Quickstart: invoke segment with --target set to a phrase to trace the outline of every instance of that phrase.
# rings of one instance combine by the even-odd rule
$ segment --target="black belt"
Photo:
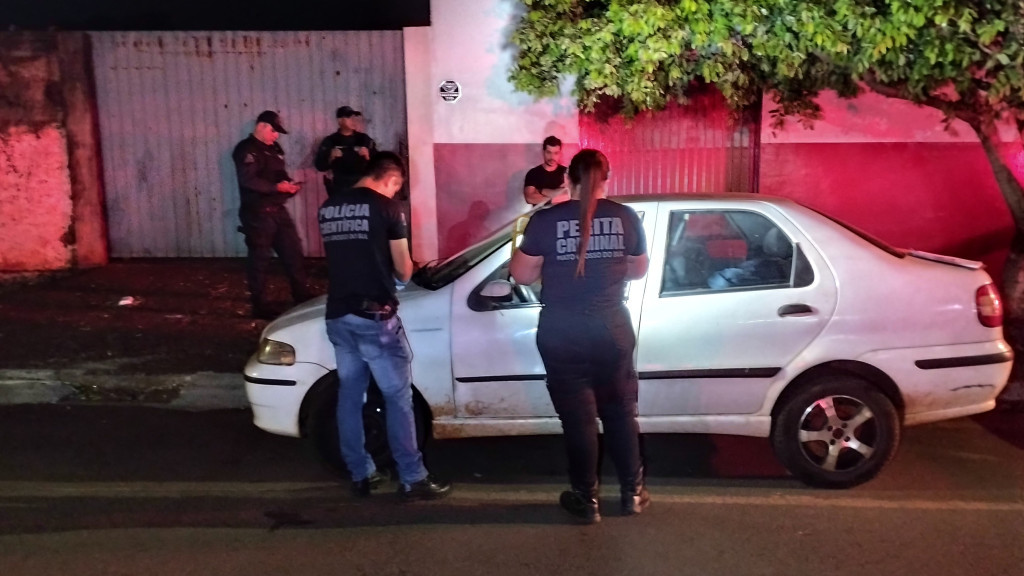
[[[364,300],[356,305],[358,306],[350,310],[349,313],[362,318],[378,321],[385,321],[395,316],[397,312],[397,307],[390,304],[382,305],[370,300]]]
[[[385,321],[395,316],[396,312],[393,310],[389,312],[370,313],[361,311],[351,311],[350,313],[356,316],[367,319],[377,321]]]

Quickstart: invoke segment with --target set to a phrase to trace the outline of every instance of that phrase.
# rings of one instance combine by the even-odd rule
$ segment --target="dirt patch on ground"
[[[202,371],[239,372],[256,347],[260,333],[267,322],[251,319],[244,277],[244,259],[135,259],[114,261],[101,268],[51,274],[10,274],[0,280],[0,369],[39,369],[94,368],[97,372],[114,371],[149,374],[178,374]],[[275,261],[269,283],[271,298],[285,307],[291,304],[286,279]],[[308,261],[312,289],[317,295],[326,292],[326,271],[322,260]]]

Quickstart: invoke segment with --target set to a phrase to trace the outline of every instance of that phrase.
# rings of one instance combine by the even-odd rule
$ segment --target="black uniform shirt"
[[[326,315],[328,319],[341,317],[356,309],[361,300],[367,299],[382,305],[397,306],[394,268],[389,241],[408,238],[406,218],[399,203],[365,187],[350,189],[345,195],[328,198],[321,207],[318,214],[319,225],[327,259],[329,283]]]
[[[282,181],[292,181],[286,172],[283,149],[277,142],[269,146],[251,135],[236,145],[232,157],[235,164],[241,198],[241,206],[243,210],[283,204],[293,195],[279,192],[275,186]]]
[[[546,189],[555,189],[562,188],[564,184],[564,177],[567,169],[564,165],[559,165],[553,170],[549,171],[541,164],[529,170],[525,176],[524,187],[529,186],[535,187],[539,191]]]
[[[333,172],[334,180],[332,187],[350,187],[362,176],[368,160],[354,150],[358,147],[363,147],[367,148],[371,157],[376,153],[376,144],[373,139],[366,134],[357,131],[345,136],[338,131],[324,138],[319,147],[314,162],[316,168],[320,171],[325,171],[329,169]],[[332,149],[342,147],[343,155],[331,161],[330,156]]]
[[[574,199],[535,213],[527,225],[519,248],[526,256],[543,256],[541,302],[550,308],[577,310],[600,310],[620,306],[624,299],[628,256],[639,256],[646,253],[646,239],[639,216],[631,208],[606,199],[599,199],[596,205],[583,276],[576,277],[577,255],[581,233],[579,225],[580,202]]]

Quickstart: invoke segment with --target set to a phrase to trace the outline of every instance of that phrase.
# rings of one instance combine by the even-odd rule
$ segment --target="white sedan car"
[[[998,294],[980,263],[891,247],[791,200],[748,195],[689,195],[618,198],[641,214],[651,258],[649,275],[628,285],[627,300],[637,334],[636,365],[639,377],[639,422],[643,432],[728,434],[770,437],[777,456],[791,473],[811,486],[849,487],[873,478],[897,450],[902,427],[990,411],[1009,377],[1013,355],[1002,334],[1002,309]],[[535,345],[540,285],[511,284],[507,269],[519,227],[511,226],[445,261],[423,268],[400,293],[400,312],[414,353],[413,372],[418,423],[423,438],[556,434],[562,431],[546,390],[544,367]],[[278,434],[309,437],[328,460],[338,463],[334,405],[337,386],[335,358],[324,329],[324,297],[291,310],[265,328],[259,348],[245,367],[246,388],[257,427]],[[387,458],[380,393],[371,388],[365,409],[368,447],[376,457]]]

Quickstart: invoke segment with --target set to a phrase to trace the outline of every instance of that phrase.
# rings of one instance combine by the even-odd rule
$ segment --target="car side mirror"
[[[509,303],[513,301],[513,286],[508,280],[498,279],[489,282],[481,289],[480,296],[484,299],[495,304]]]

